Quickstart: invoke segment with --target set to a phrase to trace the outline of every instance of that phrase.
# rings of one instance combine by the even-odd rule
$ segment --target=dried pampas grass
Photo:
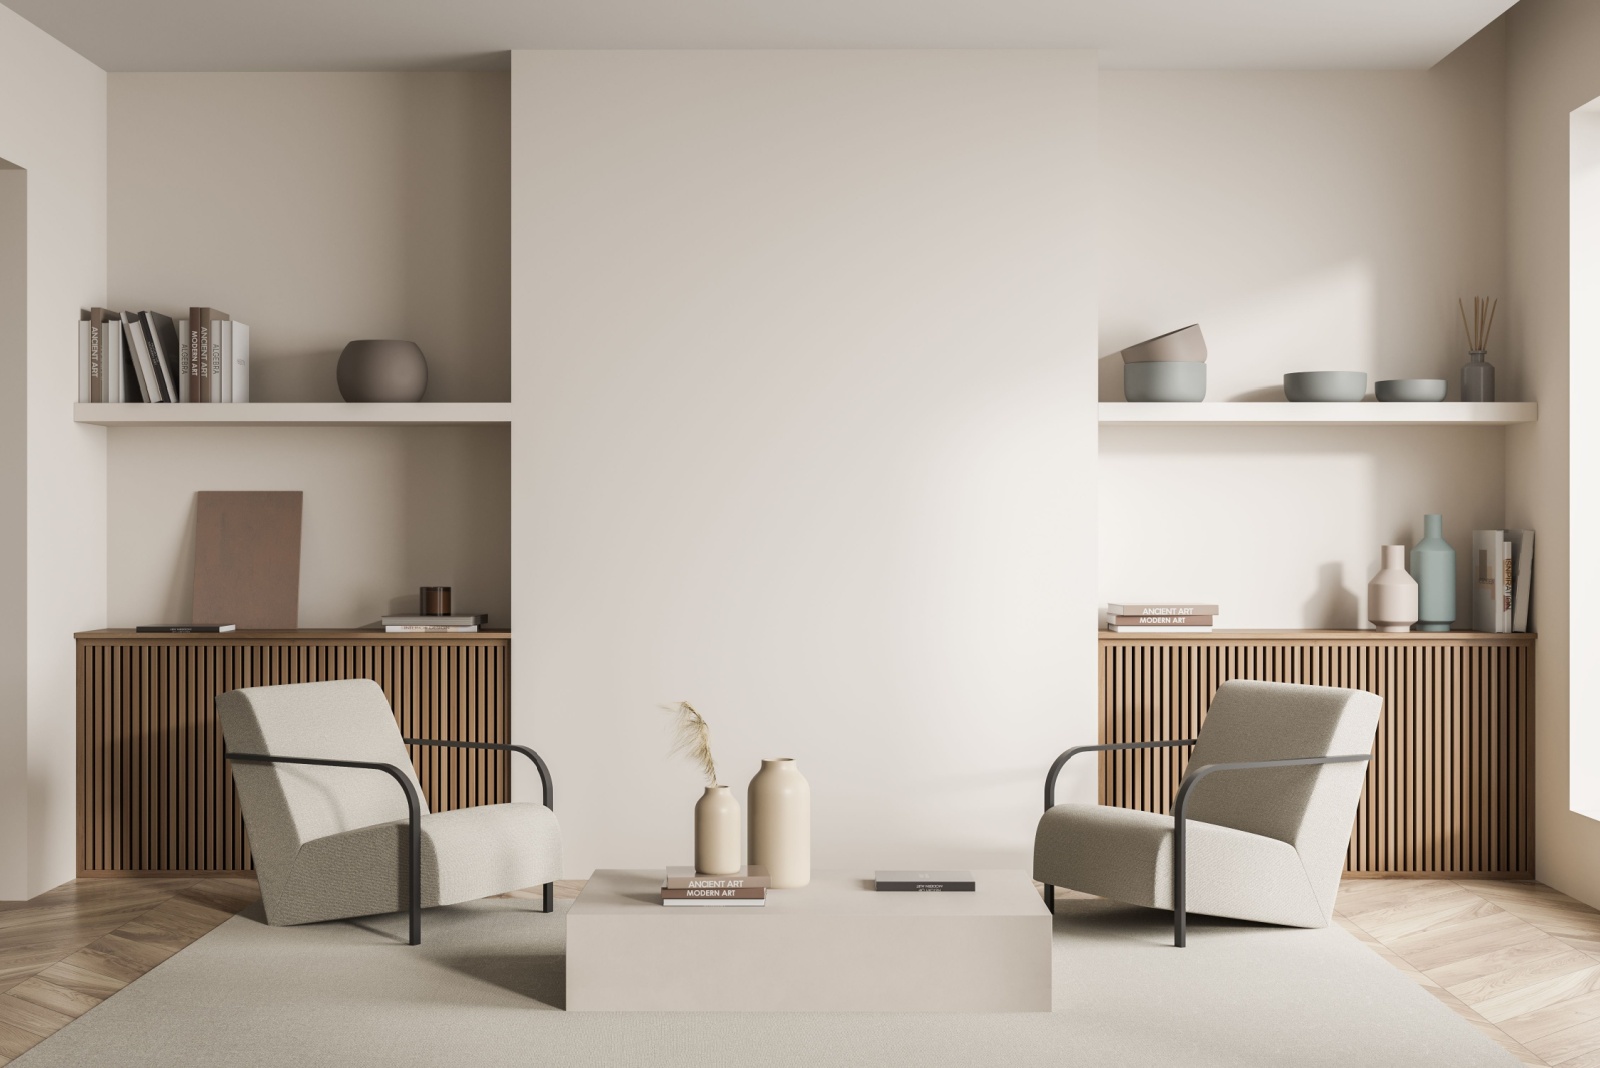
[[[719,785],[715,764],[711,751],[709,726],[700,714],[686,701],[682,701],[674,708],[666,707],[677,716],[674,728],[674,743],[670,752],[685,754],[702,772],[709,787]]]

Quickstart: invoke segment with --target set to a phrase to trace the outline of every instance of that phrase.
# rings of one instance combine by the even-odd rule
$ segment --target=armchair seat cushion
[[[560,876],[561,836],[555,815],[541,804],[507,803],[451,810],[422,816],[422,906],[428,907],[465,901],[550,882]],[[406,909],[408,822],[404,820],[357,828],[310,840],[298,849],[275,894],[263,898],[269,924],[284,925],[391,912]]]
[[[1036,831],[1034,878],[1042,882],[1138,905],[1168,909],[1173,908],[1173,818],[1169,815],[1090,804],[1060,804],[1045,812]],[[1191,818],[1187,821],[1187,911],[1297,927],[1325,927],[1328,921],[1296,848],[1284,841]]]

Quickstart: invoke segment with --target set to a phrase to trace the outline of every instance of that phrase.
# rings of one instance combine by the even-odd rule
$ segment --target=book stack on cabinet
[[[382,617],[381,622],[386,633],[475,633],[488,624],[487,614],[469,615],[395,615]]]
[[[1207,633],[1213,630],[1215,618],[1219,613],[1219,606],[1178,602],[1108,603],[1104,619],[1107,631],[1123,633]]]
[[[1472,630],[1489,633],[1525,633],[1529,630],[1534,551],[1534,530],[1474,530],[1470,566],[1473,581]]]
[[[665,907],[764,907],[770,879],[766,868],[752,864],[732,874],[716,875],[697,872],[692,866],[668,867],[661,889],[661,902]]]
[[[118,311],[94,307],[81,313],[79,328],[79,401],[91,403],[248,403],[250,328],[214,308],[191,308],[189,318],[177,320],[156,311]]]

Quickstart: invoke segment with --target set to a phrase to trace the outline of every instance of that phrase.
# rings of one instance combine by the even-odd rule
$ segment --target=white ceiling
[[[1438,61],[1509,7],[1512,0],[0,0],[93,62],[110,71],[358,70],[502,67],[507,49],[533,48],[1095,48],[1109,67],[1424,68]]]

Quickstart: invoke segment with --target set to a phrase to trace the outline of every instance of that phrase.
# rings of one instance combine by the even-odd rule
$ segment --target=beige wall
[[[1504,31],[1496,24],[1428,72],[1105,72],[1101,73],[1100,320],[1101,397],[1121,400],[1121,347],[1195,321],[1209,341],[1208,401],[1280,398],[1284,372],[1315,369],[1363,370],[1370,378],[1446,377],[1453,397],[1464,352],[1455,301],[1459,294],[1504,292]],[[1450,541],[1464,552],[1473,528],[1504,525],[1504,431],[1228,427],[1160,428],[1107,428],[1101,432],[1099,597],[1104,601],[1177,598],[1221,602],[1227,627],[1348,627],[1366,623],[1366,589],[1383,543],[1416,542],[1425,512],[1443,512]],[[1496,349],[1504,399],[1519,397],[1517,362]],[[1497,334],[1511,316],[1502,306]]]
[[[1569,344],[1569,129],[1571,112],[1600,95],[1600,7],[1581,0],[1525,0],[1510,12],[1508,122],[1510,295],[1516,311],[1509,340],[1521,362],[1530,394],[1540,400],[1540,422],[1510,434],[1508,520],[1537,529],[1538,680],[1537,769],[1537,861],[1540,880],[1600,907],[1600,822],[1570,810],[1573,777],[1597,775],[1600,753],[1571,750],[1569,735],[1591,734],[1597,696],[1591,648],[1573,658],[1568,626],[1570,614],[1592,614],[1593,590],[1570,589],[1575,536],[1589,536],[1593,524],[1577,525],[1569,512],[1568,478],[1593,480],[1594,456],[1567,457],[1571,414],[1569,357],[1593,358],[1593,353],[1572,353]],[[1590,400],[1580,395],[1577,411]]]
[[[115,429],[108,452],[108,494],[111,529],[108,617],[111,626],[191,619],[195,490],[304,490],[299,620],[306,627],[362,627],[391,612],[417,612],[418,585],[451,585],[458,610],[488,613],[495,627],[509,624],[509,429],[490,427]]]
[[[105,516],[104,431],[71,421],[76,389],[76,325],[78,309],[103,300],[105,279],[105,77],[103,72],[0,6],[0,158],[26,171],[26,353],[11,350],[0,374],[7,385],[9,414],[0,474],[12,520],[24,524],[26,545],[18,545],[16,527],[5,536],[5,585],[11,597],[0,663],[0,900],[30,897],[74,876],[74,631],[103,625],[105,608]]]
[[[514,572],[516,733],[545,753],[558,779],[569,876],[603,865],[654,866],[689,858],[696,773],[668,752],[665,704],[689,698],[711,721],[719,765],[741,798],[760,757],[793,756],[812,783],[817,866],[1027,865],[1044,767],[1063,746],[1094,739],[1094,623],[1086,592],[1094,554],[1093,58],[1075,52],[513,53]],[[1090,796],[1088,764],[1066,794]]]
[[[357,337],[405,337],[418,341],[430,361],[428,401],[509,400],[509,81],[505,73],[360,74],[110,74],[109,290],[114,307],[183,312],[189,304],[214,304],[252,326],[252,400],[339,400],[333,370],[342,344]],[[414,611],[418,584],[453,584],[461,609],[488,612],[497,626],[509,622],[508,431],[504,428],[116,430],[111,435],[109,613],[113,626],[189,618],[194,492],[209,489],[303,489],[305,496],[300,619],[305,626],[356,626],[395,610]],[[204,172],[174,168],[174,151],[186,129],[216,130],[223,146]],[[186,219],[203,219],[219,238],[211,257],[196,256],[182,229]]]

